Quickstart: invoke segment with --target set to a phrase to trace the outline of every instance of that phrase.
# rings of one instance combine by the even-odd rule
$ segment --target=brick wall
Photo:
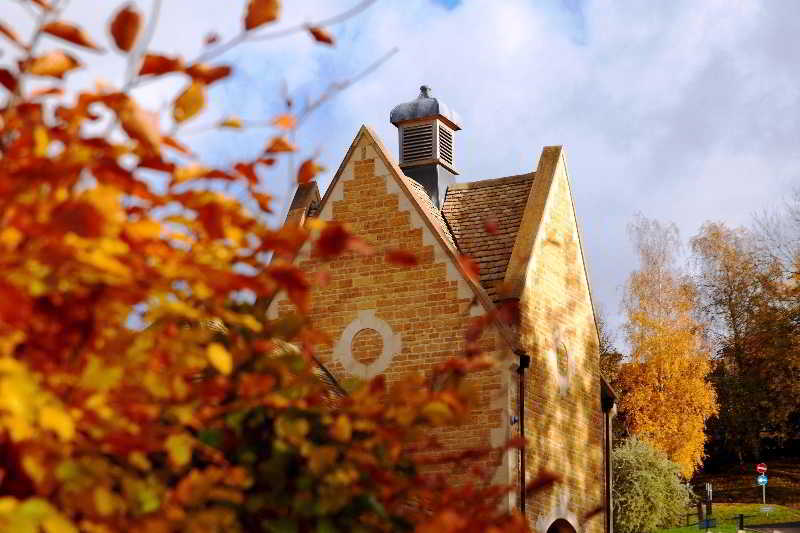
[[[347,255],[323,264],[303,252],[299,259],[302,268],[310,273],[325,267],[332,275],[329,286],[314,291],[311,320],[334,340],[334,346],[321,348],[319,356],[340,380],[360,379],[384,372],[390,385],[409,372],[428,372],[433,366],[462,351],[469,316],[483,313],[481,306],[470,306],[474,293],[461,276],[444,247],[392,174],[397,168],[387,162],[380,145],[363,129],[351,148],[319,214],[322,219],[347,223],[378,250],[372,257]],[[565,482],[527,502],[527,512],[532,525],[544,531],[557,518],[566,519],[579,529],[579,517],[603,502],[602,420],[596,335],[564,166],[557,167],[542,223],[545,231],[527,265],[526,282],[521,296],[523,345],[533,358],[526,385],[526,433],[533,446],[527,453],[528,478],[534,477],[541,467],[564,473]],[[471,377],[478,400],[466,425],[441,431],[438,435],[449,451],[488,445],[499,446],[519,429],[509,425],[509,416],[516,413],[516,360],[496,331],[485,333],[482,347],[503,362],[498,368]],[[386,263],[382,252],[393,247],[415,252],[421,263],[412,269]],[[517,452],[508,452],[493,478],[495,483],[517,483]],[[291,311],[289,302],[278,297],[269,308],[271,317]],[[594,517],[586,531],[603,531],[602,517]],[[383,358],[386,343],[396,342],[397,352]],[[447,470],[458,484],[464,468]],[[563,344],[560,371],[555,347]],[[506,504],[516,505],[516,494],[511,494]]]
[[[434,366],[463,351],[465,334],[470,316],[484,313],[480,306],[470,306],[474,294],[458,272],[444,248],[400,187],[368,136],[361,135],[346,161],[320,214],[320,218],[348,224],[356,234],[366,239],[377,252],[367,257],[348,254],[324,263],[304,252],[298,261],[302,269],[311,273],[325,267],[331,274],[328,287],[313,290],[310,318],[315,326],[327,333],[334,341],[334,347],[320,347],[319,357],[340,380],[370,378],[377,367],[385,375],[390,386],[410,372],[429,372]],[[459,427],[442,429],[437,436],[449,452],[501,443],[508,433],[508,402],[507,371],[497,369],[476,374],[471,381],[477,393],[477,403],[467,423]],[[416,253],[420,265],[410,268],[386,263],[383,252],[387,249],[402,249]],[[484,350],[506,358],[511,357],[493,330],[481,339]],[[400,351],[390,357],[384,368],[380,363],[383,347],[391,334],[399,338]],[[271,316],[290,312],[290,303],[281,297],[270,306]],[[454,484],[465,474],[463,466],[455,469],[439,468],[453,475]],[[496,473],[495,481],[508,482],[507,464]]]
[[[566,171],[560,150],[546,149],[541,156],[555,158],[551,174],[537,172],[537,180],[547,180],[534,185],[549,188],[536,244],[527,267],[526,281],[521,298],[522,322],[522,341],[532,360],[526,384],[526,434],[533,445],[526,458],[529,478],[533,478],[540,469],[553,470],[565,476],[564,482],[527,502],[527,513],[531,522],[543,531],[558,518],[566,519],[580,530],[581,517],[603,503],[604,472],[603,465],[603,431],[596,331]],[[600,532],[604,529],[602,515],[597,515],[586,524],[585,531]]]

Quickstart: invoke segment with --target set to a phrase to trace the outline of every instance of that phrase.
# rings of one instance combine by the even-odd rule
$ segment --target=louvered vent
[[[453,167],[453,139],[452,132],[447,128],[439,124],[439,151],[441,160]]]
[[[402,154],[401,159],[403,163],[408,162],[425,160],[434,158],[433,129],[433,124],[423,124],[415,126],[408,126],[402,129]]]

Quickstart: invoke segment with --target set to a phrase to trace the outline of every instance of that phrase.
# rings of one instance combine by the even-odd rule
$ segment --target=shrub
[[[670,460],[661,452],[643,441],[633,437],[626,440],[613,451],[613,491],[614,529],[620,533],[648,533],[661,526],[673,526],[685,511],[689,502],[690,492],[681,482],[679,476],[679,466]]]

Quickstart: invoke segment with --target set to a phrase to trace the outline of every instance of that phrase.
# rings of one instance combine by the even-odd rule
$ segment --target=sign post
[[[767,465],[764,463],[759,463],[756,467],[757,472],[759,475],[757,478],[757,484],[762,487],[762,502],[765,506],[765,488],[768,482],[768,478],[766,474],[767,469]]]
[[[768,477],[764,474],[760,474],[757,478],[757,484],[761,486],[762,488],[762,501],[764,505],[765,503],[765,488],[768,482]]]

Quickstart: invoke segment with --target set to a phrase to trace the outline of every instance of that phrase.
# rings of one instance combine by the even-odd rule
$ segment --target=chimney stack
[[[454,177],[459,174],[454,165],[455,145],[454,132],[460,130],[460,117],[442,102],[431,96],[431,88],[423,84],[420,89],[420,95],[414,100],[398,105],[391,111],[390,122],[398,128],[399,144],[399,166],[408,177],[416,181],[425,189],[434,205],[440,209],[448,186],[455,182]]]

